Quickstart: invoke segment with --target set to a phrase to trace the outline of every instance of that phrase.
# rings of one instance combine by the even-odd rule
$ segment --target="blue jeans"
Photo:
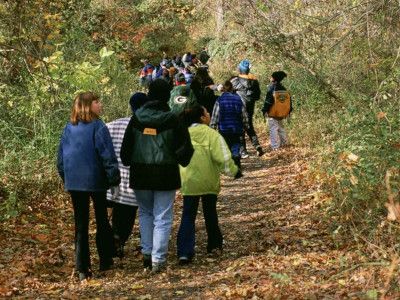
[[[224,138],[225,141],[230,149],[231,153],[232,153],[232,157],[240,157],[241,136],[241,134],[227,133],[221,133],[221,134]]]
[[[162,263],[166,261],[169,240],[173,218],[173,204],[175,197],[176,190],[166,191],[140,190],[135,190],[136,198],[138,202],[139,210],[139,220],[141,239],[142,253],[148,255],[152,255],[152,262],[157,263]]]
[[[206,194],[208,195],[196,196],[184,196],[183,199],[184,202],[181,222],[178,233],[177,240],[177,251],[178,257],[185,256],[191,259],[195,254],[195,223],[200,197],[202,198],[203,211],[208,239],[207,240],[207,252],[210,252],[215,249],[222,249],[223,239],[218,223],[218,217],[216,207],[217,195],[213,194]]]

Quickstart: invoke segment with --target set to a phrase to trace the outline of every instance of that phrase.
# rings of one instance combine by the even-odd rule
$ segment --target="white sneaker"
[[[247,151],[242,151],[241,154],[241,158],[244,159],[249,157],[249,155]]]

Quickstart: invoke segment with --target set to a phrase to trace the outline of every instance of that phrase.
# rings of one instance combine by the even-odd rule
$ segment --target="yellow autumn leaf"
[[[143,289],[145,287],[141,284],[136,284],[131,287],[133,290]]]

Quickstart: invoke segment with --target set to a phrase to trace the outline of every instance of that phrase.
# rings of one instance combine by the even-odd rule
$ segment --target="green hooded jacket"
[[[195,150],[189,165],[185,167],[180,166],[181,182],[181,192],[183,196],[210,194],[218,194],[220,190],[220,174],[223,173],[231,177],[236,175],[238,169],[231,157],[231,153],[223,137],[215,130],[204,124],[193,124],[189,129],[189,131],[193,147]]]

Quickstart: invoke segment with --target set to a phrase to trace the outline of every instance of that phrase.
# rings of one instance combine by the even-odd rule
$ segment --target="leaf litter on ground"
[[[60,296],[66,298],[172,299],[249,299],[278,298],[287,299],[310,298],[347,298],[376,299],[382,292],[390,263],[384,260],[371,263],[371,259],[362,254],[352,240],[342,241],[339,248],[324,207],[330,198],[321,193],[318,183],[307,179],[308,166],[312,158],[306,149],[292,147],[269,153],[260,158],[253,153],[248,159],[243,160],[244,178],[233,180],[223,177],[222,188],[218,204],[220,226],[224,235],[224,250],[220,256],[208,257],[205,250],[206,238],[204,221],[200,210],[196,223],[196,257],[190,266],[178,266],[176,258],[176,237],[182,206],[182,198],[179,194],[175,203],[175,216],[166,272],[153,275],[143,269],[139,251],[138,227],[136,222],[133,235],[126,246],[126,255],[122,260],[116,259],[114,269],[101,276],[97,275],[98,260],[95,248],[95,227],[93,210],[91,214],[90,230],[92,261],[95,277],[80,285],[73,273],[74,262],[73,245],[74,234],[73,213],[68,195],[64,194],[54,200],[46,198],[46,202],[17,218],[5,222],[0,233],[0,296],[36,298]],[[390,293],[385,293],[386,297],[396,297],[396,289]]]

